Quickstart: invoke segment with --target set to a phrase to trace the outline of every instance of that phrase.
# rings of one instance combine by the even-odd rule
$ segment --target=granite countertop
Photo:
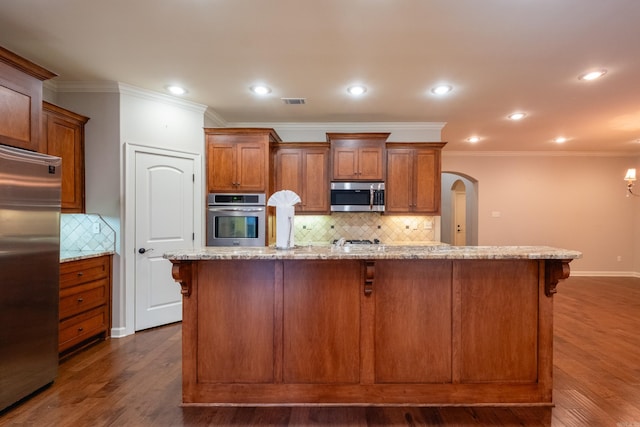
[[[75,261],[85,259],[107,255],[111,255],[114,254],[114,251],[105,250],[87,251],[74,251],[60,250],[60,262],[62,263],[71,261]]]
[[[379,244],[381,245],[349,245],[338,247],[331,245],[311,246],[297,246],[292,249],[277,249],[273,247],[203,247],[198,249],[170,252],[164,253],[164,258],[174,261],[183,260],[272,260],[289,259],[293,260],[318,259],[466,259],[576,259],[582,257],[582,253],[577,251],[543,246],[474,246],[458,247],[441,244],[408,246]]]

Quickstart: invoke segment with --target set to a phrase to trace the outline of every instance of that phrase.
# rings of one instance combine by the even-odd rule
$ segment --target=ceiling
[[[161,93],[169,83],[187,87],[186,99],[206,105],[227,122],[308,123],[347,122],[446,122],[442,135],[448,150],[503,151],[592,151],[636,155],[640,153],[640,0],[167,0],[120,0],[98,1],[76,0],[1,0],[0,5],[0,45],[58,74],[58,82],[116,81]],[[598,68],[608,69],[606,76],[590,83],[577,79],[581,73]],[[265,82],[273,91],[262,98],[249,92],[249,86]],[[347,87],[355,83],[367,85],[367,93],[355,99],[346,93]],[[455,89],[447,96],[434,96],[429,89],[440,83],[450,84]],[[516,110],[528,113],[524,119],[515,123],[505,117]],[[280,98],[306,98],[305,105],[285,105]],[[473,145],[464,139],[475,134],[482,139]],[[562,145],[551,141],[558,135],[569,139]]]

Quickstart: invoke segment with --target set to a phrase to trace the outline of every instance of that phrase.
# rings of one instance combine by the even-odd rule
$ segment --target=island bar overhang
[[[553,333],[553,297],[558,281],[569,276],[569,261],[580,256],[577,252],[542,248],[486,250],[481,257],[481,249],[424,251],[414,249],[371,253],[315,250],[278,251],[270,248],[237,251],[207,250],[165,255],[173,264],[173,275],[183,289],[183,405],[191,405],[479,405],[552,405]]]

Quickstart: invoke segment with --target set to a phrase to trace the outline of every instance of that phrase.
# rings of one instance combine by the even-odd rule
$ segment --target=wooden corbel
[[[191,280],[192,264],[191,262],[171,261],[173,265],[172,268],[172,276],[177,283],[181,286],[181,294],[185,297],[189,297],[191,294]]]
[[[365,270],[364,293],[365,296],[370,296],[373,291],[373,287],[375,272],[375,261],[365,261]]]
[[[569,263],[573,260],[569,259],[564,259],[560,260],[546,260],[545,265],[545,296],[550,297],[557,292],[556,288],[559,281],[568,278],[570,274],[570,270]]]

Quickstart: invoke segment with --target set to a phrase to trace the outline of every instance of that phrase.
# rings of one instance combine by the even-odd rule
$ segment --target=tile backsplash
[[[97,214],[62,214],[60,220],[60,233],[61,250],[68,251],[115,251],[115,231]]]
[[[294,221],[295,244],[329,243],[342,237],[349,239],[378,239],[383,243],[405,243],[428,242],[436,241],[439,237],[436,232],[439,226],[439,217],[431,216],[389,216],[376,213],[359,213],[335,212],[330,215],[320,216],[296,215]]]

